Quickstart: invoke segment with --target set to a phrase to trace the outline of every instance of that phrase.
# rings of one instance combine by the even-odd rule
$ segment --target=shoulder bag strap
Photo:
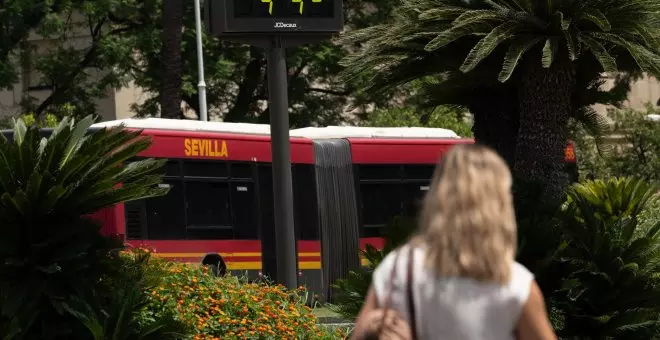
[[[383,306],[380,306],[380,308],[388,309],[391,307],[393,287],[396,276],[397,269],[401,251],[397,249],[395,254],[394,263],[391,270],[387,284],[386,294],[384,304]]]
[[[378,307],[382,309],[387,310],[391,308],[392,298],[392,294],[394,282],[396,276],[397,268],[401,252],[401,249],[397,249],[392,267],[387,284],[387,286],[384,305]],[[385,318],[385,314],[383,314],[383,317],[380,322],[380,326],[378,328],[379,335],[384,325]]]
[[[409,326],[410,326],[412,338],[413,340],[417,339],[418,332],[417,331],[417,322],[414,299],[413,291],[414,281],[413,281],[415,247],[413,245],[409,245],[408,259],[407,268],[407,290],[408,310],[408,314],[410,318]]]

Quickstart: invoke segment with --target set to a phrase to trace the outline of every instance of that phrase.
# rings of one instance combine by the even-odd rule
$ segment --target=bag
[[[385,319],[386,313],[383,313],[383,317],[380,321],[380,325],[376,334],[371,334],[368,338],[373,340],[380,339],[383,327],[389,322],[388,327],[401,330],[401,333],[405,334],[401,340],[416,340],[417,338],[415,310],[413,296],[413,280],[414,247],[409,245],[406,281],[406,297],[408,309],[408,314],[410,318],[410,323],[406,320],[399,317],[392,319]],[[401,250],[398,250],[390,276],[388,284],[388,288],[384,306],[381,309],[385,312],[391,309],[391,296]],[[409,331],[404,331],[405,329]]]

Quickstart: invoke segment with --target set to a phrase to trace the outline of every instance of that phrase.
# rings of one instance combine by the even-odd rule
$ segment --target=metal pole
[[[204,78],[203,48],[202,39],[202,25],[200,3],[201,0],[194,0],[195,11],[196,29],[197,50],[198,68],[199,80],[198,85],[199,101],[199,105],[200,121],[208,121],[207,109],[206,92],[206,84]]]
[[[285,57],[285,49],[281,45],[279,39],[275,38],[273,46],[269,49],[267,61],[270,122],[274,200],[274,211],[275,241],[277,261],[277,281],[290,289],[297,287],[296,241],[294,231],[293,196],[290,151],[287,80],[287,73]]]

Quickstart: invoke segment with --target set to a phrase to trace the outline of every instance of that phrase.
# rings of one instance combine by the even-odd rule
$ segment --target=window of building
[[[23,53],[23,87],[25,91],[51,91],[55,89],[54,82],[48,76],[38,69],[37,64],[39,62],[39,58],[45,55],[52,54],[52,49],[54,49],[55,45],[52,41],[46,40],[42,40],[36,41],[27,42],[22,45]]]

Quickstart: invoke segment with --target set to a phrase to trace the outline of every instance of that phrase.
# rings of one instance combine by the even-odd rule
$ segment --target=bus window
[[[399,180],[401,177],[401,166],[397,165],[360,165],[358,168],[358,175],[360,180],[390,180],[394,179]]]
[[[567,172],[569,183],[574,183],[578,182],[579,178],[579,174],[577,164],[575,163],[565,163],[564,166],[566,174]]]
[[[259,237],[261,241],[262,261],[262,271],[264,275],[274,277],[277,272],[277,260],[275,242],[274,216],[272,176],[272,167],[268,164],[261,164],[257,166],[258,177],[259,201]]]
[[[254,184],[246,181],[247,182],[231,182],[231,207],[233,217],[234,237],[236,239],[258,239],[258,235],[257,220],[255,216],[255,193]]]
[[[253,179],[252,165],[249,163],[231,163],[230,166],[230,170],[231,178],[234,179]]]
[[[435,165],[405,165],[404,168],[404,180],[425,180],[429,181],[432,179],[435,167]]]
[[[181,166],[180,161],[176,160],[169,160],[164,167],[165,171],[165,176],[174,177],[180,177],[181,175]]]
[[[161,185],[166,185],[170,187],[170,191],[166,195],[145,200],[147,220],[147,233],[148,239],[158,240],[169,239],[185,239],[185,233],[183,187],[181,181],[165,179]]]
[[[186,230],[188,239],[233,239],[233,228],[230,215],[229,196],[229,184],[225,182],[208,182],[186,181],[186,211],[187,221]]]
[[[356,167],[357,175],[359,181],[358,206],[360,213],[360,221],[362,228],[361,237],[378,237],[382,236],[383,227],[394,217],[402,214],[403,203],[402,198],[402,183],[403,167],[400,165],[380,165],[360,165]]]
[[[124,205],[125,207],[125,215],[126,237],[129,240],[138,240],[146,238],[147,232],[146,218],[147,214],[146,209],[146,200],[127,201]]]
[[[404,212],[406,216],[412,217],[416,217],[420,213],[423,199],[429,188],[429,182],[411,182],[404,184]]]
[[[223,162],[213,161],[184,161],[184,176],[189,177],[195,177],[218,178],[228,178],[228,172],[227,163]]]
[[[401,186],[400,182],[392,183],[361,183],[360,188],[362,219],[362,224],[364,228],[364,235],[361,237],[380,237],[382,229],[388,221],[402,213]]]
[[[301,164],[295,164],[293,170],[294,202],[296,237],[300,240],[319,240],[319,221],[316,192],[315,177],[315,170],[313,165]]]

